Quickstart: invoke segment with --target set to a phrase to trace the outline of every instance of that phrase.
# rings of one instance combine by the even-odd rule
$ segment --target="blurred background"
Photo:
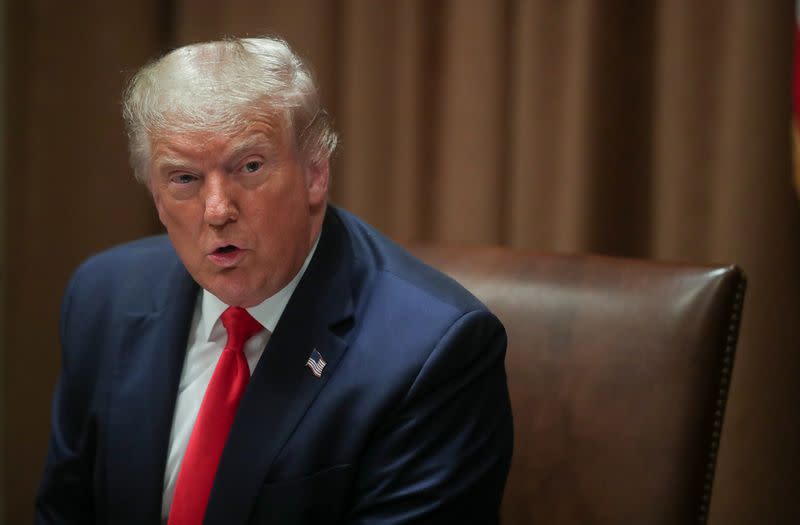
[[[281,35],[311,62],[342,138],[335,162],[332,199],[396,238],[495,243],[546,251],[593,253],[696,262],[733,262],[742,266],[750,279],[712,500],[711,525],[799,523],[800,471],[800,207],[791,171],[791,86],[796,8],[791,0],[562,0],[162,0],[114,1],[0,0],[0,101],[0,262],[2,269],[0,312],[0,523],[28,523],[46,449],[50,398],[60,364],[57,330],[60,298],[70,273],[87,256],[114,244],[161,231],[147,194],[131,177],[119,105],[124,82],[141,65],[178,45],[227,36]]]

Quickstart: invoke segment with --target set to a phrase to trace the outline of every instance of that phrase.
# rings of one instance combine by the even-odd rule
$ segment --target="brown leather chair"
[[[588,256],[553,256],[497,248],[412,245],[412,252],[456,279],[487,304],[505,324],[509,340],[506,362],[515,426],[514,455],[502,509],[504,524],[630,524],[641,525],[706,523],[717,450],[732,367],[745,286],[743,274],[737,267],[707,267]]]

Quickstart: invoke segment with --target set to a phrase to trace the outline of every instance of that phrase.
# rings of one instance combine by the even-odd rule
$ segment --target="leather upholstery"
[[[506,524],[671,524],[706,523],[717,450],[739,324],[745,284],[743,273],[736,267],[682,265],[600,257],[544,255],[499,248],[413,245],[412,252],[459,281],[489,306],[503,322],[510,338],[506,360],[515,427],[514,455],[501,513]]]

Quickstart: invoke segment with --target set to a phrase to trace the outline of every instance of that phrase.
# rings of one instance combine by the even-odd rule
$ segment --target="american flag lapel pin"
[[[323,370],[327,363],[319,352],[314,348],[311,353],[307,360],[306,365],[317,378],[321,377]]]

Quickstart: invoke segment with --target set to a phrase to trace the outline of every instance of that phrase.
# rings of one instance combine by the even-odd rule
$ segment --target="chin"
[[[249,305],[244,305],[249,295],[252,294],[252,288],[248,287],[245,283],[241,283],[234,280],[219,276],[215,276],[210,279],[202,281],[198,281],[203,288],[225,303],[231,306],[251,306]]]
[[[265,292],[263,287],[259,287],[249,283],[228,282],[223,284],[218,283],[214,286],[206,288],[208,290],[222,301],[231,306],[237,306],[245,308],[256,306],[276,293],[280,289]]]
[[[259,303],[257,302],[253,302],[246,291],[238,289],[230,290],[232,289],[223,289],[216,293],[212,292],[222,301],[231,306],[249,307]]]

